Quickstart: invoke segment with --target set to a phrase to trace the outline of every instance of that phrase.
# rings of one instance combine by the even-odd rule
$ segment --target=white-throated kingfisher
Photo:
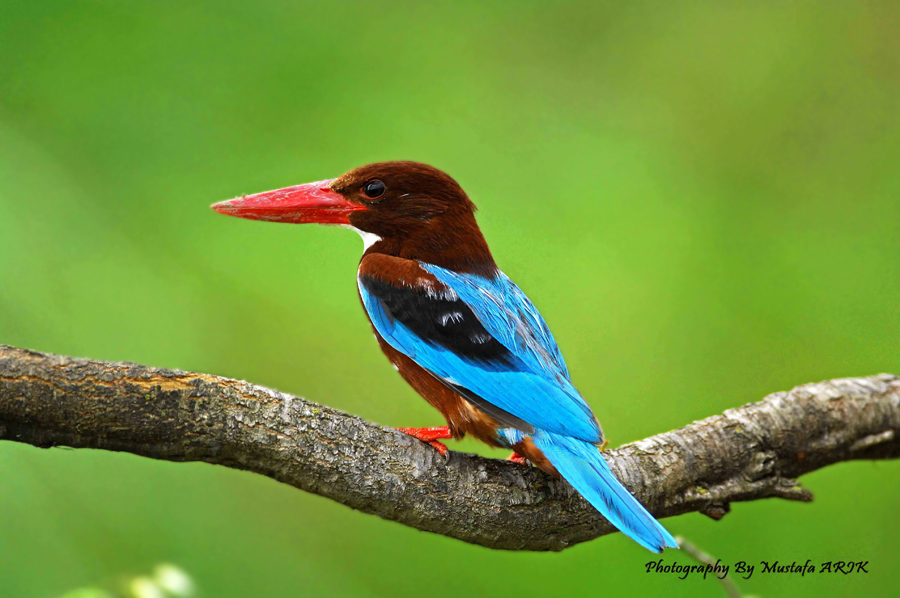
[[[531,301],[496,265],[475,218],[475,206],[453,178],[432,167],[414,162],[385,162],[357,168],[338,178],[232,199],[211,206],[220,213],[256,220],[339,225],[359,232],[366,246],[357,273],[359,295],[381,349],[406,381],[447,419],[447,427],[401,429],[447,453],[440,440],[470,434],[492,446],[514,449],[513,461],[532,464],[555,476],[561,475],[611,523],[649,550],[659,552],[678,543],[616,479],[598,448],[604,436],[592,411],[573,386],[564,360],[548,327]]]

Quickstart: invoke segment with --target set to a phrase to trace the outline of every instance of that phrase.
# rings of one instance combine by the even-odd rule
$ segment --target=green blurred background
[[[357,165],[388,159],[412,159],[436,165],[456,177],[480,207],[479,219],[500,266],[527,291],[552,326],[575,379],[615,445],[667,430],[796,385],[834,377],[900,372],[900,4],[890,2],[307,3],[283,0],[182,2],[3,0],[0,4],[0,342],[64,354],[210,372],[272,386],[393,426],[441,424],[440,418],[404,384],[377,349],[357,299],[354,273],[362,245],[353,233],[323,227],[274,225],[220,217],[208,204],[237,195],[336,176]],[[0,441],[0,597],[45,597],[171,562],[191,573],[203,596],[397,596],[635,594],[721,596],[714,581],[645,574],[651,555],[619,534],[553,554],[495,552],[385,522],[255,475],[202,464],[172,464],[99,451],[42,450]],[[772,500],[737,505],[721,523],[696,514],[666,520],[667,527],[727,561],[869,560],[868,576],[753,576],[741,589],[763,596],[886,595],[900,585],[898,522],[900,463],[865,463],[835,466],[803,478],[818,499],[811,505]],[[452,448],[506,457],[468,441]]]

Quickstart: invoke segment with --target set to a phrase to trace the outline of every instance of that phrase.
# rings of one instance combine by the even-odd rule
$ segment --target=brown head
[[[490,276],[496,272],[496,266],[474,217],[475,207],[461,187],[446,173],[425,164],[404,161],[371,164],[355,169],[337,178],[238,198],[213,205],[213,209],[221,213],[250,219],[297,223],[315,223],[339,225],[357,230],[366,242],[366,253],[382,253],[402,258],[418,260],[461,272],[470,272]]]

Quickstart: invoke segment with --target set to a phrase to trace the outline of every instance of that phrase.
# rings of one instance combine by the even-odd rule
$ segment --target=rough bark
[[[0,345],[0,439],[27,443],[39,447],[67,446],[122,451],[170,461],[201,461],[255,472],[386,519],[492,548],[519,550],[557,550],[616,531],[567,484],[537,470],[505,461],[452,452],[446,461],[431,447],[398,432],[307,400],[240,381],[202,374],[49,355]],[[731,502],[776,497],[807,502],[813,497],[795,481],[800,475],[840,461],[900,457],[900,376],[886,375],[835,380],[801,386],[668,432],[605,452],[614,472],[657,518],[699,511],[717,519],[725,515]]]

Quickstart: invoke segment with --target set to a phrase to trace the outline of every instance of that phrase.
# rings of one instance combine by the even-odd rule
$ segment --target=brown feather
[[[475,206],[462,189],[450,176],[435,168],[414,162],[385,162],[358,168],[332,181],[331,188],[353,202],[366,205],[369,209],[352,213],[348,219],[355,228],[380,236],[382,240],[370,247],[367,253],[381,253],[403,258],[420,260],[456,271],[491,276],[496,273],[496,265],[474,216]],[[364,184],[374,180],[381,180],[387,188],[383,196],[373,199],[367,197],[363,192]]]

